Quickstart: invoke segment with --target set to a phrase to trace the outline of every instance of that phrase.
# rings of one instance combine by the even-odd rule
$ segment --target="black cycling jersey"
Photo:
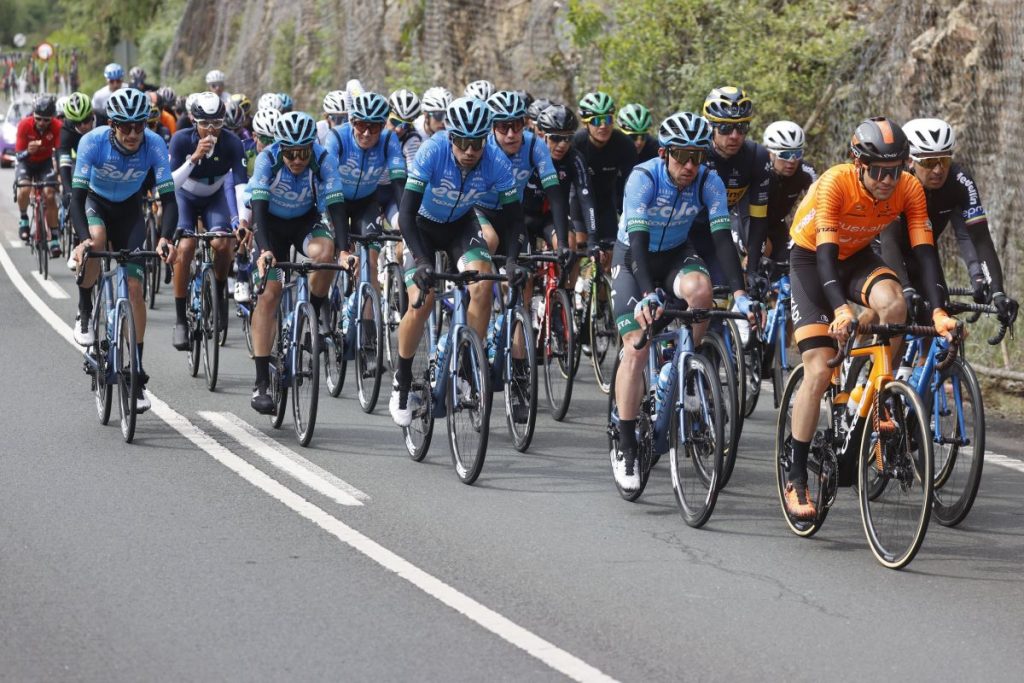
[[[638,164],[648,160],[649,160],[658,156],[659,145],[656,139],[650,135],[647,135],[643,146],[638,154]]]
[[[57,152],[59,163],[59,170],[62,187],[65,193],[70,193],[77,149],[80,141],[84,134],[77,131],[72,124],[66,123],[62,128]]]
[[[561,160],[552,160],[561,187],[573,208],[572,212],[575,231],[593,235],[596,230],[596,215],[593,195],[590,188],[590,181],[586,164],[581,154],[571,147]],[[524,215],[534,218],[550,217],[550,208],[536,172],[533,172],[524,189]]]
[[[789,229],[788,218],[797,201],[817,178],[816,170],[807,163],[803,163],[792,176],[783,176],[773,171],[770,172],[770,181],[766,222],[766,238],[771,241],[773,260],[782,261],[788,258],[785,248],[789,240]],[[764,244],[754,250],[763,254]]]
[[[617,229],[617,218],[622,209],[623,193],[626,178],[638,162],[638,155],[631,139],[624,133],[615,129],[608,143],[599,149],[590,142],[588,130],[584,127],[575,134],[573,145],[581,154],[587,166],[597,215],[599,237],[613,239]]]

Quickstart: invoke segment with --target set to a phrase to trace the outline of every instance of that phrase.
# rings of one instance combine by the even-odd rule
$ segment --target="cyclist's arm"
[[[881,254],[884,262],[896,273],[903,288],[914,287],[914,283],[910,279],[905,263],[905,258],[909,256],[904,250],[900,237],[906,232],[902,219],[897,219],[887,226],[880,235]]]
[[[734,292],[745,291],[743,272],[738,253],[732,238],[731,224],[725,187],[723,182],[716,172],[704,171],[708,175],[703,183],[701,202],[706,209],[710,230],[715,248],[719,266],[724,272],[727,282]],[[698,178],[693,182],[701,182]]]
[[[963,220],[963,225],[954,219],[954,227],[957,231],[957,237],[961,247],[961,254],[966,261],[969,257],[968,252],[964,250],[965,244],[960,240],[961,236],[959,228],[963,227],[975,250],[977,259],[987,268],[992,292],[1004,292],[1003,276],[1000,261],[991,237],[986,214],[980,199],[980,194],[975,183],[965,169],[957,169],[955,178],[961,189],[963,199],[961,216]]]
[[[414,179],[410,179],[410,184],[405,188],[399,210],[399,228],[404,241],[417,263],[424,262],[432,262],[418,229],[416,218],[424,197],[425,184]]]
[[[80,242],[89,238],[89,232],[85,206],[88,191],[87,187],[74,187],[71,193],[70,212],[72,224]]]
[[[392,195],[395,203],[400,205],[402,196],[407,178],[407,164],[402,145],[397,135],[389,134],[387,143],[388,167],[388,175],[392,189]]]
[[[984,273],[984,268],[966,224],[958,216],[951,216],[950,221],[957,243],[961,259],[967,267],[970,279],[974,281],[987,279]]]
[[[267,233],[267,226],[269,215],[269,199],[256,199],[254,194],[250,202],[252,213],[252,226],[255,242],[260,253],[270,250],[270,244]]]
[[[545,188],[545,192],[550,204],[553,222],[559,246],[566,247],[569,245],[568,238],[569,224],[568,217],[569,210],[565,192],[556,178],[555,183]]]
[[[234,161],[225,179],[223,190],[226,196],[232,227],[236,226],[238,222],[240,213],[235,190],[236,184],[243,184],[247,178],[247,171],[245,165],[245,156],[241,141],[236,136],[230,143],[228,153],[234,155]]]
[[[173,170],[172,175],[176,188],[181,188],[190,175],[195,166],[192,161],[190,152],[187,148],[189,145],[188,135],[184,134],[180,135],[176,134],[172,139],[170,145],[170,165]]]
[[[575,177],[574,182],[576,189],[575,195],[582,221],[591,242],[596,245],[596,210],[590,184],[586,163],[581,154],[574,149],[569,152],[573,155],[572,166]]]
[[[631,270],[643,294],[646,295],[654,291],[654,285],[649,266],[649,256],[651,223],[649,207],[656,199],[657,194],[652,175],[639,170],[631,173],[626,181],[623,220],[629,244],[632,263]]]
[[[15,147],[16,153],[16,158],[19,162],[27,159],[29,155],[28,149],[28,128],[22,124],[26,120],[32,121],[30,117],[29,119],[23,119],[23,122],[18,124],[16,136],[16,143]]]
[[[748,255],[747,270],[748,274],[756,274],[759,266],[768,229],[767,215],[770,183],[771,177],[769,156],[766,148],[757,144],[754,159],[754,171],[750,185],[748,241],[746,247]]]
[[[904,175],[900,181],[905,187],[906,202],[904,206],[904,214],[913,255],[920,267],[922,284],[924,290],[923,294],[935,309],[945,308],[946,304],[946,293],[943,274],[933,239],[933,234],[927,212],[926,200],[923,189],[919,182],[908,175]]]
[[[178,208],[172,183],[158,186],[159,196],[162,211],[161,220],[161,236],[167,240],[171,240],[177,227],[178,219]]]

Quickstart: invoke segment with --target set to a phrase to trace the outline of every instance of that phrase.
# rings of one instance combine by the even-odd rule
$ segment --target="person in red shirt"
[[[36,181],[57,183],[57,172],[54,162],[54,152],[60,141],[61,123],[55,118],[56,108],[54,97],[42,94],[34,103],[32,116],[26,117],[18,123],[16,138],[16,149],[17,167],[16,171],[17,201],[20,213],[19,235],[23,241],[28,241],[30,230],[27,212],[31,191],[30,182]],[[50,227],[50,251],[53,258],[61,255],[59,244],[56,186],[44,188],[47,223]]]

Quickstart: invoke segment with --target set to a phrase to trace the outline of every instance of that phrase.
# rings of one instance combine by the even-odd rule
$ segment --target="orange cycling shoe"
[[[811,500],[809,489],[804,485],[797,489],[791,481],[786,486],[784,494],[784,498],[786,510],[789,515],[794,518],[803,520],[815,518],[817,513],[815,505]]]

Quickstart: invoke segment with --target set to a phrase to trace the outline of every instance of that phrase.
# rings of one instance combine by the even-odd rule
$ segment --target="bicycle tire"
[[[269,417],[272,428],[279,429],[282,425],[287,411],[288,399],[288,386],[284,379],[284,363],[288,362],[288,350],[291,344],[290,340],[284,338],[284,326],[282,320],[283,311],[279,307],[277,319],[277,331],[275,345],[275,353],[271,356],[270,371],[270,380],[269,387],[271,396],[274,402],[275,410]]]
[[[434,334],[430,329],[434,324],[431,318],[420,340],[420,344],[414,359],[413,378],[410,388],[410,401],[415,394],[418,400],[418,407],[413,410],[412,423],[407,427],[402,428],[403,436],[409,456],[415,462],[422,461],[429,450],[434,424],[434,411],[431,376],[436,360],[431,358],[430,339]],[[397,391],[397,386],[392,389]]]
[[[938,442],[933,447],[935,458],[934,497],[932,515],[943,526],[953,527],[961,523],[968,515],[977,496],[983,470],[985,446],[985,416],[982,392],[975,372],[967,361],[957,358],[950,366],[940,373],[938,393],[921,399],[930,407],[930,433],[934,439],[936,421],[946,443]],[[948,423],[942,419],[949,401],[947,382],[952,390],[953,398],[952,420]],[[964,416],[964,432],[960,428],[960,422],[956,409],[957,393]],[[967,439],[968,444],[955,443],[961,439]]]
[[[221,313],[220,308],[220,298],[217,294],[217,290],[213,268],[207,268],[203,275],[200,297],[201,310],[199,320],[199,333],[201,337],[203,366],[208,390],[212,392],[216,389],[218,379],[219,361],[219,345],[217,341]]]
[[[95,337],[92,352],[96,363],[93,387],[95,404],[99,420],[102,425],[108,424],[112,406],[112,397],[113,387],[108,380],[110,376],[110,355],[107,314],[103,283],[101,281],[94,285],[95,297],[92,316],[92,327]]]
[[[572,365],[577,343],[573,323],[572,309],[567,292],[562,289],[557,289],[553,293],[545,309],[544,324],[544,342],[542,346],[545,386],[551,417],[557,421],[562,421],[568,412],[573,390],[574,376]],[[561,318],[561,335],[556,332],[556,316]]]
[[[737,319],[725,319],[723,327],[724,335],[722,340],[727,342],[726,347],[733,366],[736,379],[737,422],[734,445],[738,445],[746,415],[744,411],[746,403],[747,386],[745,357]],[[748,325],[748,339],[751,332]]]
[[[776,410],[780,407],[784,390],[788,379],[786,368],[785,368],[787,349],[783,346],[780,333],[772,342],[773,346],[773,353],[772,360],[773,366],[772,370],[773,396],[774,407]]]
[[[761,391],[762,374],[763,342],[754,338],[743,351],[745,375],[745,398],[743,414],[744,418],[751,417],[758,403]]]
[[[506,350],[503,370],[504,378],[504,392],[506,422],[513,447],[520,452],[527,451],[534,435],[537,415],[537,394],[538,384],[535,341],[528,315],[521,305],[514,309],[510,322],[512,339],[516,340],[517,332],[523,341],[525,358],[514,360],[511,348]],[[527,421],[523,423],[514,422],[515,406],[524,404],[527,410]]]
[[[372,413],[376,406],[380,391],[383,371],[384,331],[381,300],[380,295],[369,282],[362,283],[362,310],[356,319],[354,365],[357,394],[360,406],[365,413]]]
[[[471,485],[476,481],[482,469],[486,455],[492,394],[487,358],[480,340],[475,331],[468,327],[461,327],[454,342],[449,370],[449,381],[446,392],[448,430],[452,462],[457,475],[464,484]]]
[[[161,267],[161,262],[147,259],[145,269],[147,291],[146,296],[148,307],[150,310],[155,309],[156,295],[159,290]],[[146,218],[147,238],[147,244],[146,249],[151,250],[156,248],[157,241],[157,233],[155,225],[155,218],[151,212],[147,212]]]
[[[239,311],[242,327],[243,335],[250,358],[253,358],[253,347],[251,323],[251,310]]]
[[[317,317],[311,303],[303,302],[298,304],[294,316],[294,329],[298,331],[296,344],[292,347],[293,364],[291,370],[292,382],[292,408],[295,433],[300,445],[307,447],[312,439],[317,415],[319,379],[320,370],[319,365],[320,356]]]
[[[197,275],[193,274],[188,283],[186,294],[186,322],[189,345],[186,360],[191,377],[197,377],[199,372],[200,364],[202,337],[201,331],[202,323],[201,298],[201,280],[199,293],[200,305],[200,310],[195,310],[195,279]]]
[[[652,465],[652,440],[650,417],[643,409],[643,400],[637,418],[638,444],[636,466],[640,468],[640,485],[634,492],[621,488],[614,476],[615,462],[617,458],[618,428],[613,416],[617,415],[617,407],[615,397],[615,381],[622,354],[621,348],[616,355],[616,360],[611,372],[608,398],[608,414],[609,420],[608,443],[610,462],[613,469],[613,481],[620,496],[628,502],[634,502],[640,498],[646,487]],[[649,380],[646,363],[644,363],[642,396],[647,396],[649,392]]]
[[[919,417],[927,415],[918,394],[908,384],[893,381],[886,384],[869,408],[868,421],[863,434],[858,461],[858,492],[862,522],[868,543],[875,557],[882,565],[892,569],[902,569],[913,559],[923,543],[931,515],[934,469],[932,442],[926,422]],[[880,405],[885,413],[879,420],[883,425],[888,418],[895,428],[887,438],[879,440],[872,426]],[[879,495],[872,497],[867,480],[871,476],[887,479],[889,483]],[[888,538],[902,528],[910,528],[907,538]],[[902,520],[898,523],[889,523],[882,519],[890,511]],[[893,502],[887,494],[892,494]]]
[[[386,267],[385,294],[384,303],[386,308],[384,312],[386,352],[389,368],[393,371],[397,368],[398,350],[398,327],[408,307],[408,296],[400,265],[396,263],[389,263]]]
[[[680,512],[686,524],[696,529],[704,526],[710,518],[716,505],[723,462],[725,430],[720,417],[723,410],[721,391],[710,362],[700,355],[692,354],[687,358],[682,381],[675,388],[669,423],[670,467],[673,489]],[[691,388],[700,401],[699,411],[692,411],[685,407],[685,395],[679,395],[680,386],[685,393]]]
[[[735,465],[736,453],[735,443],[738,439],[737,428],[739,408],[737,389],[736,369],[730,360],[724,341],[718,332],[709,330],[702,341],[699,350],[717,368],[722,396],[725,408],[724,421],[726,432],[726,438],[720,487],[724,488],[728,483]]]
[[[340,295],[336,279],[332,286],[328,297],[321,309],[320,315],[324,317],[324,326],[328,330],[322,341],[321,349],[323,356],[324,379],[327,391],[331,397],[336,398],[340,395],[343,385],[340,366],[343,343],[338,325],[338,321],[340,313]]]
[[[611,302],[611,284],[605,276],[592,278],[590,293],[590,309],[588,337],[591,350],[591,360],[598,386],[607,395],[611,389],[611,382],[616,364],[621,341],[615,323]],[[602,290],[604,298],[602,302]]]
[[[117,308],[117,324],[118,340],[117,351],[114,355],[117,359],[117,376],[121,433],[126,443],[130,443],[134,440],[137,414],[137,397],[136,393],[139,377],[139,367],[133,311],[129,302],[121,301]]]

